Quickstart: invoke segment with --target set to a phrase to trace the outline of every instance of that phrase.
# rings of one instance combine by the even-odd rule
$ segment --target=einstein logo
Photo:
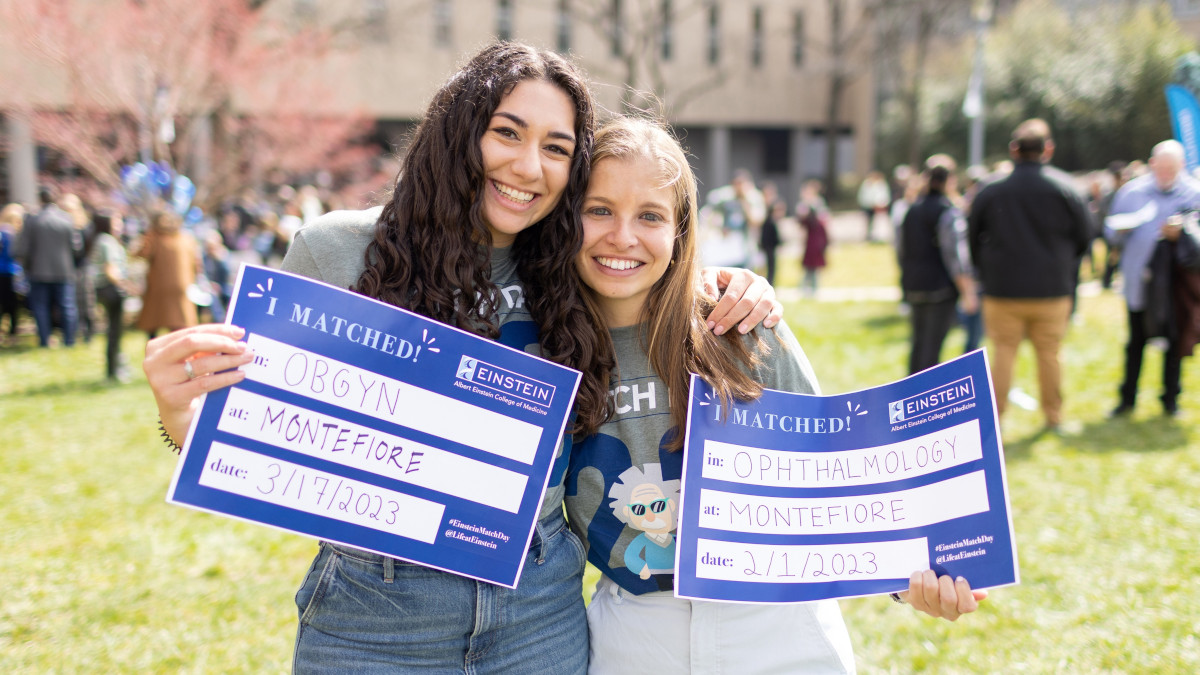
[[[889,402],[888,406],[890,423],[895,423],[962,404],[973,399],[975,395],[974,383],[972,378],[966,377],[916,395],[897,401]]]
[[[469,381],[474,379],[476,368],[478,363],[476,359],[464,355],[461,359],[457,374],[457,378]]]
[[[489,396],[500,394],[538,406],[551,406],[556,389],[553,385],[545,383],[527,376],[475,358],[462,356],[457,371],[455,379],[471,383],[471,391]],[[486,393],[483,389],[490,390],[493,394]]]

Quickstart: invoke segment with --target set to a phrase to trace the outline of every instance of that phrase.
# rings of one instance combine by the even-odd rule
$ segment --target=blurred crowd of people
[[[131,325],[153,339],[157,334],[197,324],[200,320],[224,321],[239,268],[246,263],[278,267],[301,224],[330,210],[331,206],[314,186],[284,186],[267,196],[249,188],[210,216],[191,217],[179,214],[166,203],[149,208],[122,207],[117,199],[89,205],[74,193],[60,193],[50,186],[40,189],[37,205],[7,204],[0,213],[0,332],[5,348],[18,345],[22,328],[32,322],[39,348],[56,344],[68,348],[103,332],[107,341],[105,376],[115,383],[129,380],[129,371],[120,347],[123,330]]]
[[[902,310],[912,324],[908,371],[915,374],[938,363],[949,331],[961,325],[965,336],[962,353],[976,350],[987,336],[998,412],[1003,413],[1010,396],[1027,408],[1040,403],[1047,430],[1059,430],[1062,420],[1060,349],[1075,310],[1081,277],[1095,280],[1104,289],[1118,288],[1127,302],[1129,335],[1125,348],[1125,371],[1113,417],[1133,412],[1144,347],[1158,340],[1165,350],[1161,400],[1165,415],[1177,415],[1182,363],[1200,337],[1200,249],[1196,210],[1200,208],[1200,185],[1187,170],[1183,147],[1173,140],[1158,144],[1147,161],[1114,162],[1103,170],[1071,175],[1052,167],[1055,146],[1048,124],[1035,118],[1014,129],[1009,157],[988,168],[973,166],[961,171],[953,156],[935,153],[921,167],[896,166],[890,177],[874,169],[860,182],[855,201],[864,223],[866,243],[893,242],[901,275]],[[780,248],[792,237],[801,272],[800,291],[809,298],[817,294],[819,273],[827,264],[831,218],[820,181],[806,180],[792,209],[770,182],[758,189],[750,172],[739,170],[730,184],[710,191],[701,215],[707,232],[701,252],[708,264],[758,267],[774,285]],[[1038,400],[1012,386],[1012,370],[1018,348],[1022,341],[1032,342],[1038,365]]]

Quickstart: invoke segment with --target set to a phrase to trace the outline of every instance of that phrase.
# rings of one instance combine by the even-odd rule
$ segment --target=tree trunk
[[[923,86],[930,43],[936,19],[934,15],[935,9],[926,2],[921,5],[918,11],[914,49],[914,64],[911,77],[907,105],[907,121],[909,145],[907,153],[907,163],[917,171],[923,162],[922,152],[921,106],[923,98]]]
[[[845,46],[843,35],[843,0],[828,0],[830,19],[830,71],[829,96],[825,129],[826,141],[825,174],[825,185],[827,198],[830,202],[838,197],[839,191],[837,162],[839,129],[838,123],[841,112],[842,95],[846,85],[846,79],[844,57]]]

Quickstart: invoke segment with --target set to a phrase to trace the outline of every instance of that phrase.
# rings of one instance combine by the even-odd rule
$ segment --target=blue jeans
[[[63,345],[72,346],[75,341],[77,317],[75,298],[75,286],[73,282],[45,282],[31,281],[28,301],[35,320],[40,347],[47,347],[52,330],[53,312],[57,307],[61,314],[63,338]]]
[[[540,521],[531,542],[518,585],[514,590],[324,541],[295,600],[300,614],[293,664],[294,673],[383,673],[416,672],[482,674],[487,673],[587,673],[588,631],[582,593],[582,576],[585,560],[582,544],[567,528],[560,513]]]

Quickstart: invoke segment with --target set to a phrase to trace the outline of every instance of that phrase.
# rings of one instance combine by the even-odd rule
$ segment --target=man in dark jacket
[[[1062,401],[1059,350],[1068,326],[1080,258],[1091,240],[1090,218],[1085,202],[1068,175],[1048,165],[1055,149],[1047,123],[1039,119],[1028,120],[1016,127],[1009,148],[1015,167],[1010,175],[982,189],[972,203],[968,224],[971,255],[983,288],[983,315],[985,328],[992,345],[992,370],[997,411],[1004,414],[1017,350],[1022,339],[1029,339],[1036,352],[1041,407],[1048,430],[1057,430],[1061,422]]]
[[[961,212],[950,198],[956,194],[955,161],[947,155],[939,154],[929,158],[923,175],[925,186],[919,199],[909,208],[896,233],[896,246],[905,301],[909,304],[912,329],[912,340],[908,373],[913,374],[938,364],[945,337],[956,321],[956,305],[961,301],[965,312],[977,312],[977,299],[966,239],[966,224]]]
[[[75,256],[82,251],[82,239],[67,213],[55,205],[54,192],[45,187],[39,193],[41,208],[37,213],[28,216],[15,247],[15,256],[22,261],[30,285],[29,304],[35,319],[40,347],[48,347],[54,312],[58,311],[62,321],[64,346],[72,346],[75,341],[77,314],[75,299]]]

